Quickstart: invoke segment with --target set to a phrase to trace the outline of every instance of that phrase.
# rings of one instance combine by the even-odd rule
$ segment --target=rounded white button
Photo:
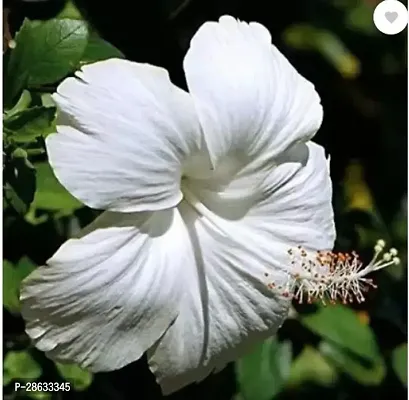
[[[373,20],[375,25],[379,31],[385,34],[390,35],[394,35],[399,33],[404,30],[408,23],[408,11],[404,4],[397,0],[384,0],[375,8],[373,16]]]

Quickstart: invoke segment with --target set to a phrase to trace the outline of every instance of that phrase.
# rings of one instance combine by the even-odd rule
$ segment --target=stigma
[[[309,252],[300,246],[288,250],[291,265],[287,272],[288,276],[285,284],[278,286],[271,282],[267,283],[267,287],[271,290],[277,290],[285,297],[293,298],[300,303],[306,302],[310,303],[321,301],[324,305],[328,302],[333,304],[340,302],[345,304],[355,302],[361,303],[365,301],[364,294],[371,288],[377,288],[372,279],[367,277],[371,273],[392,265],[396,265],[400,263],[397,250],[393,248],[385,252],[385,240],[379,240],[374,247],[374,255],[371,261],[365,266],[356,252],[348,253],[325,251]]]

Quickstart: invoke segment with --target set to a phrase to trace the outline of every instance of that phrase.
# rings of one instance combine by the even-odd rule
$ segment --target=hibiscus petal
[[[184,219],[191,228],[190,235],[196,250],[196,267],[187,265],[184,273],[185,279],[190,282],[184,293],[179,310],[179,315],[163,337],[148,351],[149,364],[164,394],[169,394],[192,382],[202,380],[213,370],[236,358],[249,349],[254,343],[275,333],[287,316],[289,301],[280,294],[269,290],[265,282],[266,265],[270,267],[270,278],[284,283],[286,275],[282,268],[286,253],[286,248],[282,246],[277,247],[265,238],[258,237],[257,233],[243,228],[240,223],[231,224],[215,216],[208,218],[199,214],[183,201],[180,207]]]
[[[297,144],[277,158],[278,165],[274,167],[260,184],[253,196],[229,202],[230,206],[226,208],[226,201],[224,192],[214,192],[194,186],[195,192],[203,203],[215,213],[227,219],[239,220],[251,229],[256,229],[263,232],[277,242],[284,243],[289,247],[301,245],[307,249],[318,250],[325,250],[332,249],[335,241],[335,228],[332,204],[332,183],[330,178],[329,161],[325,156],[324,148],[312,142],[305,144]]]
[[[162,68],[115,59],[111,59],[83,67],[76,78],[68,78],[59,86],[54,98],[61,112],[57,125],[58,133],[48,137],[46,141],[50,162],[58,179],[71,193],[87,205],[93,208],[124,212],[149,211],[175,206],[182,198],[180,190],[181,164],[187,156],[197,150],[201,135],[196,115],[189,95],[172,84],[166,71]]]
[[[304,162],[305,154],[303,150],[307,150],[305,165],[300,169],[300,161],[290,158],[295,155],[288,152],[289,159],[274,170],[263,183],[263,192],[248,214],[247,222],[249,226],[257,227],[266,233],[274,235],[275,239],[293,246],[301,246],[308,250],[314,251],[319,250],[329,250],[333,248],[336,236],[332,203],[332,183],[330,178],[329,163],[325,156],[324,148],[310,141],[307,145],[299,145],[294,150],[301,154],[301,166]]]
[[[77,363],[94,371],[103,371],[116,369],[136,360],[162,335],[178,314],[178,306],[182,292],[180,274],[183,266],[192,263],[193,256],[188,245],[187,231],[178,212],[174,209],[152,213],[132,214],[105,213],[85,230],[82,237],[67,241],[46,264],[33,272],[23,283],[21,294],[22,314],[26,322],[26,331],[38,349],[45,351],[50,358],[60,361]]]
[[[288,273],[291,267],[291,260],[287,252],[290,247],[300,245],[309,250],[325,250],[332,249],[335,236],[331,203],[332,190],[327,161],[322,147],[312,143],[295,147],[280,158],[281,164],[273,170],[263,184],[263,197],[258,192],[252,199],[246,198],[239,202],[227,201],[217,194],[206,191],[191,193],[185,188],[185,197],[189,204],[183,202],[180,207],[182,215],[190,229],[190,235],[195,243],[197,269],[186,269],[185,273],[192,284],[183,296],[179,315],[163,337],[148,351],[150,365],[165,393],[170,393],[191,382],[201,380],[214,370],[245,353],[252,344],[271,335],[280,327],[287,315],[289,303],[281,288],[288,282]],[[268,288],[272,282],[277,289]]]
[[[194,36],[184,62],[184,66],[189,89],[194,99],[212,161],[215,167],[223,162],[225,156],[240,153],[242,158],[255,159],[261,162],[269,158],[273,158],[297,142],[310,140],[321,125],[323,113],[319,97],[312,84],[299,74],[277,48],[272,45],[270,33],[261,24],[240,22],[229,16],[222,16],[218,22],[206,22]]]

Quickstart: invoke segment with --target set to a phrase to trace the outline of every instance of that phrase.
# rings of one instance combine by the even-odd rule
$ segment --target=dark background
[[[321,97],[324,110],[324,123],[314,140],[323,145],[331,156],[331,173],[334,185],[334,203],[338,233],[337,249],[357,248],[365,253],[370,247],[361,236],[359,227],[391,238],[397,247],[406,248],[406,234],[395,233],[395,224],[406,224],[407,161],[407,30],[395,36],[387,36],[346,23],[349,11],[360,3],[366,3],[370,14],[377,1],[289,0],[284,1],[270,0],[171,0],[117,1],[75,0],[77,7],[102,37],[117,47],[131,60],[159,65],[169,70],[173,83],[186,88],[182,66],[182,62],[192,36],[199,26],[207,20],[217,20],[222,14],[229,14],[246,21],[258,21],[267,27],[272,35],[274,44],[285,54],[300,73],[313,82]],[[394,279],[389,274],[382,274],[382,286],[360,309],[368,315],[380,347],[386,351],[406,340],[407,328],[406,259],[404,254],[400,280]],[[119,371],[96,375],[91,386],[85,391],[66,394],[59,398],[120,400],[135,399],[161,399],[160,391],[146,365],[145,360],[141,360]],[[6,227],[4,233],[4,258],[17,261],[22,255],[27,255],[38,264],[44,263],[65,239],[65,231],[49,223],[33,226],[15,217]],[[284,391],[277,399],[298,399],[316,396],[337,400],[365,398],[376,399],[407,398],[407,391],[390,370],[381,386],[373,388],[363,386],[344,376],[335,388],[327,388],[306,384],[296,390]],[[330,32],[359,63],[359,71],[348,76],[336,62],[327,57],[319,47],[304,51],[288,43],[285,33],[290,27],[305,24]],[[224,371],[169,397],[169,400],[184,399],[204,399],[225,400],[232,399],[237,390],[233,365]],[[64,5],[62,1],[15,1],[4,3],[11,11],[9,20],[12,34],[17,30],[24,17],[46,19],[56,16]],[[295,321],[288,321],[280,331],[279,337],[290,339],[296,352],[301,350],[306,343],[316,343],[316,337]],[[21,319],[4,312],[5,341],[11,340],[16,348],[26,345]],[[82,226],[94,217],[91,211],[85,209],[76,213]],[[46,375],[53,376],[53,363],[38,355]],[[360,206],[360,195],[371,198],[372,207]],[[308,307],[297,307],[301,313],[309,311]]]

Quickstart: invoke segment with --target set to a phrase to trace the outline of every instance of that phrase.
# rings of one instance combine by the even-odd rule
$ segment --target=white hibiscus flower
[[[107,210],[77,237],[67,241],[45,265],[37,269],[23,284],[21,298],[26,330],[36,346],[54,360],[77,363],[93,371],[106,371],[120,368],[138,359],[147,351],[149,364],[164,392],[169,393],[204,377],[240,355],[255,342],[275,333],[287,316],[291,296],[298,289],[318,298],[324,292],[301,261],[319,250],[332,250],[335,234],[331,201],[332,192],[328,166],[323,149],[310,141],[320,126],[323,114],[319,97],[312,84],[302,77],[271,43],[271,35],[258,23],[246,24],[226,15],[217,22],[206,22],[194,36],[184,62],[189,93],[173,86],[165,70],[149,65],[114,59],[83,67],[76,78],[68,78],[60,85],[54,98],[59,108],[58,132],[46,138],[50,162],[58,179],[71,193],[90,207]],[[320,271],[330,277],[332,269],[323,267]]]

